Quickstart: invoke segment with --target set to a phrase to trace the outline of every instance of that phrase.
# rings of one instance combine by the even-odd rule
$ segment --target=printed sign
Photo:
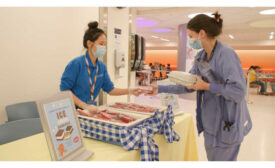
[[[72,152],[77,149],[82,145],[80,139],[80,135],[77,130],[76,119],[75,121],[74,113],[71,107],[71,104],[70,99],[64,99],[58,101],[47,104],[44,104],[44,108],[47,119],[49,125],[49,129],[54,147],[58,160],[59,160],[66,156]]]
[[[161,101],[163,106],[166,106],[171,105],[173,109],[178,109],[179,107],[178,96],[174,94],[165,93],[161,93]]]

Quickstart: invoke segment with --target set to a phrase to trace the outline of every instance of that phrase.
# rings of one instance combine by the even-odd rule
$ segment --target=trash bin
[[[271,82],[270,85],[271,83],[272,92],[275,93],[275,82]]]

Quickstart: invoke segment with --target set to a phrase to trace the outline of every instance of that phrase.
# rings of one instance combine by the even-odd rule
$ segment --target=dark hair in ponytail
[[[88,25],[89,28],[86,30],[84,36],[83,41],[83,45],[85,48],[89,48],[87,46],[87,41],[90,40],[92,42],[96,41],[99,37],[100,35],[105,34],[103,30],[98,28],[98,22],[94,21],[95,22],[90,22]]]
[[[198,33],[199,33],[202,28],[205,31],[209,37],[215,37],[221,34],[222,31],[223,19],[220,18],[220,14],[217,12],[211,15],[214,15],[214,18],[208,16],[204,14],[201,14],[197,15],[189,21],[187,25],[187,29],[193,30],[194,31]]]
[[[250,66],[248,70],[255,69],[255,66],[251,65],[253,66]]]

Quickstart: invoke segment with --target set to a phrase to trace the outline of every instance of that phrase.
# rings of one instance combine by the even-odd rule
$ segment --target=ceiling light
[[[270,35],[269,39],[272,40],[273,39],[273,35]]]
[[[215,16],[211,14],[213,13],[206,12],[208,13],[198,13],[190,14],[189,13],[188,18],[192,18],[199,14],[204,14],[210,17],[214,17]]]
[[[274,32],[269,33],[272,35],[274,35]]]
[[[160,40],[165,41],[169,41],[171,40],[160,38]]]
[[[159,38],[160,37],[154,36],[151,37],[155,38]]]
[[[269,10],[265,10],[258,12],[262,15],[270,15],[275,14],[275,9],[270,9]]]
[[[166,28],[154,28],[156,29],[151,29],[152,32],[169,32],[173,30]]]
[[[229,38],[234,39],[234,36],[230,34],[229,35],[228,34]]]

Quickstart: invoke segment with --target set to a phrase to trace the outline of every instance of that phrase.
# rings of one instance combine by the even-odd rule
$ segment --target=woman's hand
[[[144,95],[149,96],[153,96],[158,94],[158,85],[150,84],[152,85],[146,85],[150,87],[151,87],[152,92],[151,93],[147,93]]]
[[[210,84],[202,80],[201,77],[200,77],[196,75],[193,76],[195,76],[197,80],[195,84],[190,86],[186,86],[187,89],[200,90],[209,90]]]
[[[133,88],[135,89],[130,89],[129,92],[130,95],[139,96],[140,94],[140,89],[138,88]]]

